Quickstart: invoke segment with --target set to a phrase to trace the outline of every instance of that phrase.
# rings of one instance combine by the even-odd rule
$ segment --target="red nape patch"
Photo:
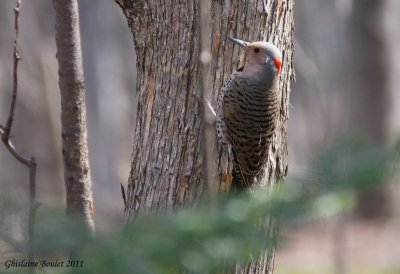
[[[282,64],[282,62],[279,58],[275,57],[273,59],[276,67],[278,71],[277,74],[279,74],[281,70]]]

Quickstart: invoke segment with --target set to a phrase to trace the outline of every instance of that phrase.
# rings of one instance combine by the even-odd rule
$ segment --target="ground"
[[[299,225],[288,229],[282,228],[282,232],[285,239],[281,244],[277,252],[275,266],[275,274],[343,274],[347,273],[378,274],[400,274],[400,216],[397,217],[378,221],[333,220],[315,223],[303,226]]]

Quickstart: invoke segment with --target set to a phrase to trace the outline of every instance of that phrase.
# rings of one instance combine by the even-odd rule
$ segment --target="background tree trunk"
[[[384,1],[374,0],[366,2],[361,0],[346,1],[340,0],[308,0],[298,2],[296,6],[296,26],[298,33],[296,49],[296,61],[298,72],[292,102],[296,107],[295,114],[289,123],[292,151],[290,156],[292,163],[290,176],[303,176],[310,171],[308,164],[325,147],[338,139],[351,136],[366,139],[381,145],[389,141],[390,132],[398,123],[395,111],[397,88],[394,93],[388,85],[389,76],[397,67],[393,53],[388,47],[387,42],[397,30],[386,32],[384,24],[385,11],[397,9],[389,6]],[[392,202],[384,184],[366,191],[365,195],[359,195],[358,216],[373,217],[389,215]],[[389,25],[394,28],[396,20],[394,15]],[[297,167],[294,173],[293,167]],[[391,116],[396,118],[391,120]]]
[[[76,215],[87,225],[88,229],[94,231],[94,215],[89,163],[87,142],[85,93],[83,69],[80,39],[78,4],[76,0],[54,0],[53,3],[56,14],[56,33],[57,55],[59,70],[59,84],[61,96],[62,151],[64,164],[64,175],[66,187],[67,213]]]
[[[351,42],[348,61],[347,65],[353,70],[352,81],[348,81],[350,93],[350,109],[353,111],[349,118],[352,130],[356,129],[361,136],[366,136],[376,143],[381,144],[387,143],[389,139],[389,109],[388,64],[386,54],[388,50],[384,29],[383,21],[384,3],[378,0],[374,0],[366,2],[361,0],[355,0],[353,4],[352,14],[349,18],[349,27],[348,37]],[[378,185],[374,187],[366,189],[358,198],[358,208],[357,212],[360,216],[368,218],[374,218],[388,216],[391,208],[389,196],[385,185]]]
[[[128,186],[126,210],[131,220],[139,213],[151,209],[165,210],[181,206],[197,204],[207,187],[203,174],[203,160],[201,133],[201,104],[198,92],[200,78],[199,43],[200,19],[196,1],[148,1],[116,0],[123,10],[134,37],[138,74],[137,81],[138,103],[137,120],[135,129],[131,169]],[[244,61],[237,48],[226,40],[227,35],[250,41],[267,40],[274,42],[283,52],[283,67],[280,85],[282,96],[281,115],[271,148],[262,183],[266,187],[272,185],[287,173],[287,152],[286,125],[288,114],[290,83],[294,78],[293,63],[293,0],[243,1],[225,1],[212,1],[209,10],[209,23],[211,62],[209,72],[212,86],[213,104],[224,80]],[[273,252],[243,268],[237,267],[237,273],[273,273]],[[218,167],[222,185],[230,185],[231,173],[230,166],[222,156]],[[276,231],[275,222],[269,229]]]

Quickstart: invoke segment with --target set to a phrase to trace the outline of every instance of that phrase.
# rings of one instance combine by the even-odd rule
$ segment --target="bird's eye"
[[[255,48],[254,51],[256,53],[257,53],[261,50],[259,48]]]

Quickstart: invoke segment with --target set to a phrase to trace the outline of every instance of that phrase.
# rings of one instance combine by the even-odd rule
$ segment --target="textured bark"
[[[203,146],[201,138],[201,103],[199,99],[200,64],[199,57],[200,18],[197,1],[146,1],[116,0],[123,10],[133,34],[137,59],[138,80],[137,84],[138,100],[137,122],[135,128],[131,171],[129,179],[126,210],[131,220],[139,213],[151,209],[165,210],[179,206],[192,206],[199,201],[207,187],[203,174],[204,165]],[[289,101],[290,83],[294,78],[292,59],[293,55],[293,0],[245,1],[230,1],[211,1],[208,9],[209,25],[204,27],[209,28],[210,38],[209,51],[212,55],[207,78],[212,80],[211,91],[214,105],[224,79],[243,63],[243,56],[237,58],[240,53],[225,38],[230,36],[250,41],[263,40],[270,40],[283,51],[283,68],[279,85],[281,93],[281,110],[279,122],[269,154],[267,164],[260,182],[265,188],[273,185],[287,173],[287,151],[286,128]],[[237,273],[273,273],[273,251],[243,267],[237,267]],[[220,152],[217,166],[221,188],[229,188],[231,179],[231,166],[224,152]],[[277,227],[276,222],[272,221],[267,230],[275,234]]]
[[[64,175],[66,187],[67,213],[77,215],[87,226],[92,231],[94,231],[94,216],[89,165],[87,140],[84,81],[80,37],[78,5],[76,0],[52,0],[56,14],[56,33],[57,55],[59,67],[59,86],[61,94],[61,113],[62,135],[62,150],[64,165]]]

